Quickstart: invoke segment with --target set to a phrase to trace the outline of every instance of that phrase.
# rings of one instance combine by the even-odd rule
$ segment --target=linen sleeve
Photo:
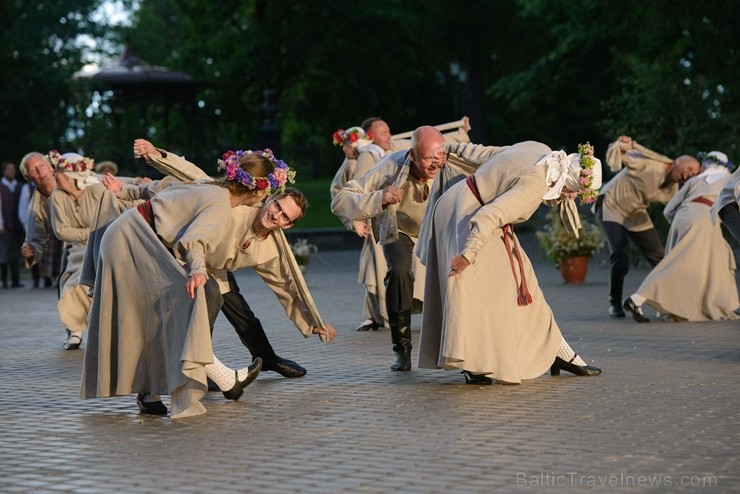
[[[305,301],[298,295],[299,291],[295,282],[292,278],[289,272],[279,258],[275,258],[268,262],[254,267],[254,271],[260,276],[268,287],[276,296],[278,300],[285,310],[287,316],[295,325],[300,332],[307,338],[312,335],[313,327],[319,325],[317,322],[313,321]]]
[[[335,175],[330,185],[330,195],[332,199],[336,196],[337,192],[342,189],[347,182],[352,178],[351,176],[356,166],[356,160],[352,160],[345,158]]]
[[[26,267],[30,269],[34,265],[42,261],[46,246],[49,241],[52,234],[43,209],[40,200],[36,195],[40,194],[37,190],[31,197],[26,224],[26,241],[32,248],[34,252],[34,257],[30,259],[26,257]]]
[[[445,144],[445,149],[449,152],[454,154],[466,162],[476,167],[481,165],[487,161],[496,154],[503,150],[505,147],[491,146],[487,146],[463,142],[449,142]]]
[[[382,168],[375,167],[359,178],[349,181],[342,189],[338,191],[331,204],[331,209],[334,214],[351,221],[366,219],[374,217],[383,212],[382,201],[383,188],[392,182],[392,177],[385,173]],[[358,158],[358,169],[360,164]]]
[[[18,207],[18,219],[21,225],[25,228],[27,220],[31,193],[28,184],[24,184],[21,190],[19,198]],[[0,216],[0,225],[2,225],[2,219]]]
[[[212,180],[212,178],[197,166],[184,158],[168,151],[157,148],[158,154],[153,156],[148,154],[147,163],[161,173],[174,177],[183,182],[198,180]]]
[[[189,276],[198,273],[207,274],[207,255],[215,250],[221,238],[221,232],[231,227],[230,222],[230,206],[219,202],[211,202],[204,205],[195,217],[189,223],[184,231],[171,247],[178,257],[186,261]]]
[[[182,182],[173,177],[166,177],[161,180],[156,180],[149,183],[136,185],[132,184],[126,184],[122,190],[120,200],[125,201],[150,200],[159,192],[172,185],[175,185]]]
[[[330,186],[330,196],[333,201],[337,194],[351,178],[352,173],[356,167],[356,160],[352,160],[345,158],[345,159],[335,175]],[[337,216],[348,230],[352,230],[352,221],[349,220],[340,216]]]
[[[521,181],[491,202],[481,207],[473,216],[470,221],[470,232],[461,253],[471,264],[475,261],[477,254],[496,229],[525,217],[531,216],[541,203],[540,195],[533,194],[533,188],[525,186]]]

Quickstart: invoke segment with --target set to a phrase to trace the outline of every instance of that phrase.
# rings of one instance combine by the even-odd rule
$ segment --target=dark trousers
[[[659,263],[664,256],[665,248],[655,228],[639,232],[631,232],[618,223],[603,220],[601,201],[596,205],[596,218],[604,230],[609,248],[611,269],[609,298],[611,304],[622,305],[624,280],[629,270],[630,263],[629,248],[629,240],[631,239],[641,253],[653,267]]]
[[[264,360],[274,360],[277,356],[268,339],[260,320],[256,317],[247,302],[241,294],[233,274],[229,271],[228,276],[230,291],[222,295],[223,303],[221,310],[227,319],[233,326],[243,344],[249,351],[253,357],[260,357]]]
[[[740,211],[738,208],[738,203],[733,202],[722,207],[718,213],[719,217],[725,226],[735,238],[740,243]]]
[[[413,252],[414,244],[410,237],[399,232],[399,240],[382,246],[388,270],[385,277],[386,297],[386,307],[389,318],[394,314],[398,314],[412,309],[414,283],[413,266]]]
[[[212,336],[215,323],[223,304],[223,298],[220,292],[220,288],[214,278],[210,277],[204,287],[210,330]]]

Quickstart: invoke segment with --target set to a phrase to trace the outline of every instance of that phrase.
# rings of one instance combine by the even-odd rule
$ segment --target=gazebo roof
[[[192,86],[197,85],[196,81],[189,75],[182,72],[172,70],[166,67],[152,65],[138,57],[134,54],[128,42],[121,57],[116,64],[101,68],[93,72],[77,72],[74,77],[90,79],[114,88],[121,88],[135,86],[147,86],[153,89],[162,86]]]

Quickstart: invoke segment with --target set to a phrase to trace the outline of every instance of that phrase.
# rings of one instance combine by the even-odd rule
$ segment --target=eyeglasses
[[[278,221],[288,225],[293,223],[294,221],[286,214],[278,200],[273,200],[269,206],[278,212]]]
[[[436,165],[444,163],[446,160],[446,154],[443,150],[435,152],[432,156],[421,156],[421,160],[427,163],[435,164]]]

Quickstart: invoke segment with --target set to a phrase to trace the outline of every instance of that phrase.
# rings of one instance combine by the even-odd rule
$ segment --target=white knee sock
[[[559,349],[557,355],[559,357],[567,362],[569,362],[573,359],[572,363],[581,366],[585,366],[586,362],[581,359],[573,350],[569,345],[564,338],[562,338]]]
[[[229,368],[219,361],[215,354],[213,356],[213,363],[205,366],[207,376],[217,384],[222,391],[227,391],[233,387],[236,383],[234,370]],[[247,376],[249,372],[249,367],[239,369],[236,373],[238,376],[239,381],[243,381]]]
[[[233,387],[235,383],[235,374],[233,370],[227,367],[219,361],[217,357],[213,354],[213,363],[205,365],[207,376],[217,384],[222,391],[227,391]]]
[[[629,296],[637,307],[641,307],[644,303],[646,300],[646,298],[636,293]]]

